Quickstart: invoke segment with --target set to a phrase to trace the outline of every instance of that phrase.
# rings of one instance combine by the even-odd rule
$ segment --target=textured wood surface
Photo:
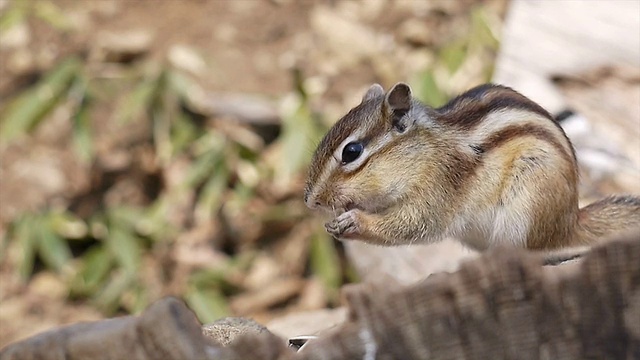
[[[170,298],[158,302],[138,317],[128,317],[70,326],[47,332],[8,346],[0,351],[0,359],[103,359],[107,358],[150,359],[355,359],[625,359],[640,358],[640,231],[625,238],[594,249],[581,261],[559,266],[543,266],[541,257],[525,251],[510,249],[497,249],[465,263],[456,272],[436,274],[413,285],[387,283],[356,285],[344,290],[349,315],[346,322],[309,343],[302,351],[295,353],[286,347],[284,340],[257,326],[255,331],[246,331],[224,348],[220,342],[205,337],[193,314],[181,302]]]
[[[201,327],[194,314],[180,301],[174,298],[166,298],[150,306],[140,317],[129,316],[87,323],[81,323],[59,328],[40,334],[6,347],[0,351],[0,359],[45,360],[82,359],[86,360],[97,359],[207,359],[207,354],[205,350],[209,344],[202,332]]]
[[[390,292],[365,287],[350,291],[348,297],[352,320],[332,334],[307,345],[305,359],[347,359],[354,358],[399,359],[629,359],[640,357],[640,244],[640,235],[635,234],[631,242],[611,244],[595,250],[580,264],[542,268],[535,257],[515,251],[501,250],[462,265],[457,273],[433,275],[421,283]]]

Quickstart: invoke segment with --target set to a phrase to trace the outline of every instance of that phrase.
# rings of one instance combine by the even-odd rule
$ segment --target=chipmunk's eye
[[[347,164],[352,162],[356,160],[362,153],[364,149],[362,143],[358,142],[351,142],[346,145],[343,150],[342,155],[342,163]]]

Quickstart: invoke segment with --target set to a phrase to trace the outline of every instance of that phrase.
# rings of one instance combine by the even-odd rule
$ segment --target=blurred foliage
[[[293,85],[300,90],[292,96],[284,113],[281,135],[271,147],[281,148],[280,155],[286,161],[265,162],[261,154],[264,146],[256,147],[222,133],[205,122],[188,101],[189,93],[203,91],[188,76],[170,65],[149,60],[125,65],[121,75],[114,79],[103,78],[98,67],[81,57],[72,55],[59,62],[30,87],[10,98],[1,108],[0,140],[5,147],[27,136],[53,116],[57,109],[64,108],[69,112],[74,150],[87,169],[96,167],[96,140],[102,130],[92,118],[100,104],[117,103],[116,111],[108,120],[125,128],[141,122],[147,123],[154,152],[154,161],[162,175],[175,163],[188,159],[184,177],[177,186],[166,186],[146,205],[106,204],[103,197],[96,209],[88,214],[77,214],[70,208],[45,210],[38,213],[25,213],[11,224],[6,237],[18,254],[17,271],[26,282],[35,272],[47,269],[57,273],[67,282],[70,298],[90,300],[107,315],[120,311],[138,312],[159,296],[158,289],[150,289],[144,266],[148,257],[162,258],[161,250],[173,244],[178,233],[187,229],[167,219],[180,198],[195,194],[193,209],[196,223],[217,218],[224,204],[238,206],[236,211],[247,212],[248,201],[257,195],[257,187],[277,180],[287,187],[309,160],[310,153],[299,151],[301,139],[317,139],[323,131],[309,106],[301,84]],[[230,314],[227,297],[239,291],[237,281],[229,280],[248,268],[248,252],[231,249],[227,263],[217,268],[196,267],[189,272],[182,295],[204,322]],[[35,2],[14,2],[0,17],[0,28],[4,31],[33,15],[60,30],[67,29],[65,15],[51,2],[44,0]],[[335,245],[325,235],[317,234],[313,238],[325,240],[322,258]],[[341,267],[334,248],[332,263],[325,259],[323,265],[337,269]],[[275,211],[264,210],[266,214],[284,210],[277,202],[270,202]],[[342,282],[333,278],[331,285],[335,290]],[[327,272],[316,264],[312,271]],[[286,208],[283,217],[291,217]]]
[[[14,0],[0,16],[0,31],[6,31],[12,27],[22,23],[29,17],[33,17],[41,20],[50,25],[55,29],[59,31],[66,31],[70,29],[69,21],[60,8],[53,2],[49,0],[28,1],[26,0]]]
[[[293,73],[292,92],[282,102],[278,137],[272,142],[254,141],[255,135],[245,136],[246,126],[230,133],[210,122],[189,99],[203,91],[189,75],[166,63],[146,59],[123,64],[115,79],[104,77],[98,66],[79,55],[69,55],[43,74],[38,81],[9,99],[0,109],[0,139],[3,147],[22,141],[63,107],[70,116],[72,147],[86,170],[105,177],[98,163],[97,139],[103,135],[104,127],[94,117],[104,103],[117,110],[106,119],[124,131],[142,124],[147,133],[136,141],[148,142],[153,150],[153,172],[160,184],[156,194],[143,204],[107,201],[104,188],[91,211],[81,211],[69,205],[50,208],[37,213],[26,213],[10,224],[3,250],[11,245],[17,254],[17,270],[25,282],[36,272],[46,270],[56,272],[67,284],[70,298],[88,300],[108,315],[121,311],[136,313],[167,292],[183,296],[202,321],[208,322],[231,313],[229,299],[243,290],[238,277],[250,270],[256,249],[270,246],[271,237],[291,231],[304,217],[298,207],[301,175],[310,158],[309,143],[314,144],[325,131],[319,114],[312,109],[301,72]],[[446,85],[464,72],[466,63],[497,48],[496,36],[484,14],[479,10],[473,13],[470,35],[452,42],[438,51],[437,61],[418,78],[417,95],[431,105],[442,105],[455,91]],[[313,230],[303,235],[309,248],[303,251],[303,275],[320,279],[331,303],[337,304],[339,286],[355,277],[353,270],[345,265],[337,243],[331,240],[322,227],[312,225]],[[174,258],[166,250],[176,246],[177,237],[198,225],[213,220],[231,240],[210,239],[209,246],[222,254],[220,264],[189,265],[185,279],[178,277]],[[67,20],[53,2],[43,0],[34,2],[14,2],[0,18],[0,30],[6,30],[30,16],[36,16],[62,32],[67,29]],[[186,221],[173,220],[176,211],[189,211]],[[250,234],[252,227],[265,238],[255,240]],[[169,180],[177,166],[183,176]],[[189,197],[193,197],[190,208],[179,207]],[[491,70],[487,67],[482,75],[489,80]],[[155,269],[148,269],[149,259],[154,259]],[[150,280],[167,286],[150,286]],[[245,220],[234,224],[235,217]]]
[[[7,141],[12,139],[31,130],[39,124],[42,119],[54,109],[68,92],[74,80],[78,79],[81,63],[77,58],[72,58],[64,61],[55,68],[50,71],[43,79],[34,86],[21,94],[11,101],[6,111],[3,111],[3,122],[1,128],[0,140]]]
[[[60,274],[68,280],[70,296],[74,298],[90,298],[104,313],[111,314],[120,309],[135,313],[144,308],[151,299],[145,290],[145,280],[140,274],[144,256],[153,253],[155,243],[170,242],[180,229],[170,225],[166,218],[174,201],[190,191],[196,193],[194,212],[199,219],[211,219],[217,217],[224,203],[245,207],[256,194],[260,182],[244,181],[238,167],[249,167],[264,181],[286,181],[286,187],[308,162],[310,154],[300,150],[300,139],[318,138],[323,132],[302,94],[294,95],[283,121],[281,133],[274,146],[281,147],[280,156],[288,159],[274,162],[286,166],[270,168],[260,157],[259,149],[252,148],[204,125],[187,105],[186,94],[197,86],[179,71],[168,65],[146,64],[140,75],[121,80],[133,84],[128,93],[118,95],[123,100],[112,120],[125,125],[137,121],[148,121],[157,164],[164,168],[185,157],[191,158],[182,183],[175,187],[162,189],[155,200],[143,207],[101,204],[100,209],[84,219],[69,210],[50,210],[37,214],[26,214],[10,225],[8,237],[18,245],[20,254],[19,272],[26,281],[36,269],[38,260],[45,267]],[[91,121],[92,105],[104,101],[113,101],[114,94],[104,93],[102,80],[94,76],[80,58],[72,57],[61,62],[31,87],[16,96],[2,110],[2,142],[9,144],[32,131],[59,107],[66,106],[70,109],[74,144],[78,157],[89,163],[95,160],[94,144],[96,135]],[[185,298],[203,320],[211,320],[229,313],[225,298],[230,288],[224,274],[234,272],[228,268],[224,273],[200,269],[190,276]],[[332,274],[329,283],[335,289],[341,285],[339,260],[327,236],[316,234],[313,239],[322,239],[321,253],[314,262],[313,271],[328,273],[326,267],[339,274]],[[74,256],[71,249],[78,242],[85,250]],[[282,212],[277,203],[273,203],[274,212]]]
[[[470,27],[464,36],[459,37],[447,43],[436,51],[436,59],[433,64],[422,73],[414,82],[417,96],[427,104],[434,107],[443,106],[449,99],[474,85],[489,82],[492,77],[493,67],[493,62],[499,46],[497,25],[501,22],[481,7],[475,7],[471,12]],[[473,83],[469,83],[469,79],[473,79]]]
[[[246,181],[238,173],[238,167],[249,167],[264,181],[285,181],[288,185],[309,160],[309,153],[300,150],[300,139],[318,138],[322,131],[302,95],[295,96],[289,113],[284,114],[281,135],[276,141],[282,149],[280,156],[287,157],[286,161],[275,161],[285,167],[269,167],[260,157],[258,151],[200,123],[192,109],[187,108],[186,93],[196,86],[177,70],[165,65],[153,64],[152,71],[142,70],[143,77],[128,79],[133,85],[129,92],[120,96],[123,100],[112,120],[121,124],[139,121],[148,121],[157,162],[162,168],[188,156],[191,165],[185,170],[184,180],[176,187],[162,189],[156,199],[144,207],[101,204],[98,211],[83,219],[69,210],[50,210],[37,214],[26,214],[10,225],[8,239],[16,242],[20,253],[19,272],[26,281],[37,268],[37,262],[67,279],[71,298],[90,298],[104,313],[111,314],[122,308],[129,312],[140,311],[151,300],[145,289],[144,279],[140,274],[144,256],[154,252],[154,244],[171,241],[180,229],[171,226],[166,218],[174,201],[190,191],[196,193],[194,212],[199,219],[214,219],[225,203],[245,207],[255,194],[260,182]],[[93,146],[96,135],[91,122],[92,105],[110,99],[99,89],[103,84],[79,58],[72,57],[61,62],[34,85],[16,96],[2,110],[2,142],[8,144],[33,130],[60,106],[70,107],[74,145],[78,156],[87,163],[96,160]],[[224,274],[234,272],[228,269],[223,273],[201,269],[190,276],[185,298],[203,320],[211,320],[229,313],[225,298],[230,288]],[[314,261],[313,271],[328,272],[324,267],[334,269],[330,285],[336,289],[341,283],[339,276],[340,266],[331,242],[324,235],[313,235],[324,242],[319,257],[321,265]],[[84,250],[74,256],[71,250],[78,242]],[[273,203],[274,212],[282,212],[277,203]]]

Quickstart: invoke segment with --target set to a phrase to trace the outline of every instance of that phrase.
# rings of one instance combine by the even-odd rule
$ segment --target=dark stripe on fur
[[[369,139],[373,138],[388,130],[385,126],[372,126],[381,113],[381,105],[384,97],[379,97],[364,102],[353,108],[334,125],[324,137],[316,149],[311,164],[317,164],[309,168],[307,186],[316,183],[323,169],[327,166],[327,162],[331,160],[333,154],[344,140],[358,129],[362,127],[368,127],[370,130],[365,132]]]
[[[535,113],[554,121],[552,116],[542,107],[514,90],[510,88],[498,85],[490,84],[484,84],[476,87],[458,96],[442,107],[436,110],[441,115],[437,118],[442,122],[448,125],[464,129],[472,129],[479,125],[484,118],[491,113],[503,109],[521,109]]]
[[[492,134],[481,147],[486,153],[506,143],[515,138],[527,136],[532,136],[553,146],[557,151],[567,162],[571,163],[575,162],[573,155],[568,153],[563,145],[558,142],[557,138],[554,134],[542,127],[531,124],[524,124],[520,125],[514,125],[506,127]]]

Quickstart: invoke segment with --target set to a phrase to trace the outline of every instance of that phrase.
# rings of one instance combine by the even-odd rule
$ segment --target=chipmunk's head
[[[412,98],[410,86],[399,82],[386,94],[381,86],[377,84],[371,86],[362,99],[361,103],[350,111],[332,127],[320,143],[314,154],[309,171],[305,192],[305,202],[307,207],[338,211],[356,208],[369,212],[381,212],[393,205],[401,198],[406,195],[415,173],[415,161],[423,161],[430,157],[419,148],[428,146],[428,142],[420,141],[404,141],[417,136],[424,124],[430,121],[428,109]]]

